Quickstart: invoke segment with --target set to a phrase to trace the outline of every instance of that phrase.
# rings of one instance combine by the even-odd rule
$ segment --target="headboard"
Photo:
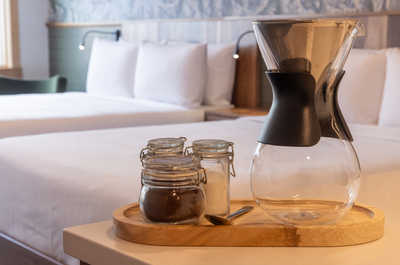
[[[324,16],[279,16],[257,17],[247,17],[216,19],[192,20],[185,19],[179,20],[148,20],[130,21],[122,24],[122,35],[125,40],[130,41],[162,41],[166,40],[175,41],[203,42],[214,43],[235,42],[240,34],[252,28],[251,21],[257,19],[323,18],[332,17],[348,17],[359,19],[364,24],[366,31],[366,36],[356,39],[355,48],[380,49],[390,47],[400,47],[400,36],[399,32],[400,24],[400,12],[386,12],[384,13],[348,14]],[[261,59],[254,37],[249,34],[242,41],[240,47],[240,57],[237,62],[235,86],[232,103],[238,107],[256,108],[257,107],[269,107],[272,101],[272,95],[269,85],[264,77],[265,66]]]
[[[240,34],[252,28],[251,20],[247,19],[236,19],[228,20],[224,19],[214,20],[160,20],[134,21],[122,24],[122,35],[125,40],[130,41],[173,41],[201,42],[214,43],[235,43]],[[258,49],[255,42],[254,36],[249,35],[245,37],[241,43],[239,56],[241,57],[237,61],[236,70],[235,85],[232,102],[235,106],[240,107],[257,108],[260,104],[260,90],[259,77],[260,73],[258,60],[259,56]]]

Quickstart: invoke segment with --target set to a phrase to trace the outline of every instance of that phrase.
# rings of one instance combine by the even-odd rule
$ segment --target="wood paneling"
[[[2,63],[7,70],[6,74],[15,77],[20,76],[21,72],[20,65],[20,56],[19,33],[18,5],[18,0],[6,0],[4,1],[0,1],[0,4],[4,10],[4,17],[2,17],[5,27],[4,36],[1,36],[0,42],[2,42],[1,46],[6,49],[2,51],[2,52],[5,57],[5,61]]]
[[[0,68],[0,75],[3,76],[11,77],[16,78],[21,78],[22,76],[22,70],[19,66],[18,68]]]
[[[259,68],[260,64],[258,63],[259,57],[259,53],[257,45],[248,45],[240,48],[240,56],[237,62],[236,69],[235,84],[232,103],[237,107],[250,108],[256,108],[260,106],[260,73]]]
[[[9,44],[11,48],[11,60],[10,64],[11,68],[15,68],[16,69],[20,68],[20,54],[19,33],[19,24],[18,5],[18,1],[16,0],[10,0],[10,12],[11,24],[9,28],[10,32],[9,33]]]

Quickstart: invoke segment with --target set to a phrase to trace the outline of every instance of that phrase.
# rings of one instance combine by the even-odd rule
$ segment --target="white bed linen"
[[[63,254],[62,243],[62,229],[69,226],[110,219],[113,210],[118,207],[137,200],[139,192],[140,164],[138,160],[140,150],[149,138],[167,136],[187,136],[190,140],[202,138],[221,138],[235,142],[235,164],[237,177],[233,179],[231,187],[233,198],[250,198],[249,181],[249,165],[255,145],[255,141],[262,125],[261,119],[256,120],[247,118],[234,121],[224,121],[195,124],[155,126],[81,132],[61,133],[35,136],[17,137],[0,140],[0,169],[2,173],[2,184],[0,188],[0,231],[48,255],[68,264],[76,264],[76,260]],[[352,126],[355,142],[355,146],[358,151],[363,171],[361,191],[359,201],[380,207],[386,211],[388,229],[399,221],[399,207],[400,193],[392,181],[400,176],[400,129],[390,129],[365,126]],[[378,192],[375,197],[364,195],[374,189]]]
[[[214,108],[205,106],[193,109],[189,109],[181,106],[145,100],[124,98],[120,97],[107,97],[92,95],[80,92],[68,92],[70,93],[48,94],[31,94],[4,96],[0,96],[0,138],[12,136],[16,136],[54,132],[86,130],[162,124],[196,122],[204,120],[204,115],[205,109]]]

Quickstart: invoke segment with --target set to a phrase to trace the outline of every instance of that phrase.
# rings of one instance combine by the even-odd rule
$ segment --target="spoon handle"
[[[232,220],[250,211],[255,207],[252,206],[245,206],[243,207],[237,211],[227,216],[226,219],[231,220]]]

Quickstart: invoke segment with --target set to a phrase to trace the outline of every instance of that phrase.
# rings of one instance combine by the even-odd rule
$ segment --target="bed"
[[[219,109],[222,107],[214,106],[202,106],[194,108],[187,108],[182,106],[154,101],[131,98],[98,96],[82,92],[65,92],[67,93],[47,94],[30,94],[6,96],[0,96],[0,138],[15,136],[29,135],[54,132],[88,130],[125,127],[164,124],[196,122],[204,121],[204,115],[207,110]]]
[[[122,26],[124,40],[118,42],[96,39],[93,44],[88,73],[86,93],[71,92],[52,94],[31,94],[0,96],[0,138],[55,132],[101,129],[136,126],[196,122],[204,121],[206,110],[227,109],[234,107],[256,107],[260,88],[258,81],[259,65],[255,63],[258,53],[254,40],[250,48],[245,45],[239,51],[241,58],[236,62],[232,57],[235,47],[234,43],[242,31],[236,31],[217,38],[218,31],[192,38],[186,34],[187,23],[175,23],[175,27],[162,30],[163,35],[158,38],[137,33],[132,30],[152,23],[132,22]],[[224,27],[231,22],[204,20],[190,23],[195,27],[218,24]],[[169,22],[159,22],[161,28],[171,26]],[[252,24],[241,22],[243,29],[249,28]],[[160,56],[153,56],[157,51]]]
[[[262,118],[244,118],[233,121],[227,121],[136,127],[101,130],[68,132],[9,138],[0,140],[0,165],[3,183],[0,187],[0,233],[12,245],[21,244],[31,252],[46,258],[40,264],[77,264],[78,261],[64,254],[62,244],[62,229],[71,226],[110,219],[112,211],[118,207],[138,200],[140,169],[139,152],[149,138],[185,136],[190,140],[202,138],[220,138],[235,142],[235,163],[237,178],[233,179],[231,189],[233,198],[240,199],[252,198],[249,187],[249,165],[262,124]],[[400,211],[396,203],[400,198],[398,190],[400,170],[400,125],[395,123],[397,108],[393,108],[393,98],[400,98],[400,95],[380,95],[378,123],[370,125],[351,124],[351,129],[355,140],[354,145],[358,152],[362,169],[362,183],[358,202],[376,206],[385,211],[388,237],[368,245],[346,248],[342,248],[341,259],[345,260],[352,255],[355,248],[357,253],[376,253],[376,257],[370,264],[377,264],[379,260],[386,259],[390,261],[390,257],[396,249],[393,238],[400,236],[400,232],[397,225],[400,221]],[[295,251],[301,255],[308,255],[309,249],[299,248]],[[322,248],[314,252],[330,254],[330,249]],[[280,253],[277,257],[288,255],[283,248],[276,251]],[[398,87],[389,81],[389,88]],[[327,255],[326,261],[336,261]],[[394,115],[382,115],[386,111]],[[396,89],[388,89],[392,92],[398,93]],[[14,255],[15,259],[24,255]],[[355,114],[354,119],[361,118]]]
[[[4,139],[0,141],[0,166],[4,185],[0,185],[0,201],[5,202],[0,205],[0,231],[8,236],[29,246],[65,264],[76,264],[76,261],[63,253],[62,240],[62,229],[66,227],[76,225],[110,219],[112,211],[119,206],[138,200],[140,185],[140,164],[138,160],[139,150],[149,138],[164,136],[175,136],[185,134],[190,140],[209,137],[222,138],[235,142],[235,164],[238,177],[233,179],[231,187],[233,197],[242,199],[251,198],[248,171],[256,139],[263,123],[253,119],[245,118],[234,121],[223,121],[200,124],[186,124],[129,128],[97,131],[62,133]],[[388,232],[392,229],[400,219],[399,213],[394,203],[400,199],[396,185],[400,171],[400,128],[382,128],[374,126],[357,125],[351,127],[355,140],[355,146],[359,154],[363,171],[361,193],[358,201],[382,208],[386,215]]]

